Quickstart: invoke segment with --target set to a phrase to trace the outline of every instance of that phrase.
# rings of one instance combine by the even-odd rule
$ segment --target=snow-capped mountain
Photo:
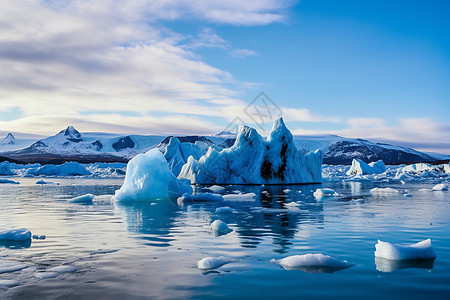
[[[158,147],[164,154],[172,136],[158,135],[125,135],[106,133],[81,133],[72,126],[68,126],[57,134],[40,140],[23,139],[15,138],[13,134],[8,134],[0,143],[0,156],[7,159],[27,163],[62,163],[68,161],[75,161],[83,163],[98,162],[126,162],[135,155],[156,147]],[[323,160],[324,164],[350,164],[355,157],[367,162],[382,160],[387,164],[394,164],[418,162],[431,162],[441,160],[446,156],[429,154],[403,147],[371,142],[366,140],[345,138],[333,135],[323,135],[319,136],[294,136],[294,143],[303,154],[320,149],[324,154]],[[230,132],[222,132],[221,134],[206,136],[176,136],[181,143],[190,143],[201,142],[209,146],[214,145],[218,148],[228,148],[234,144],[236,136]]]

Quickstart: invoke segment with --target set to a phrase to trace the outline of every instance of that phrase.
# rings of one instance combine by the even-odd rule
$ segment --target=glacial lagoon
[[[331,299],[399,299],[446,299],[450,293],[450,191],[431,191],[432,187],[446,179],[412,180],[408,182],[387,179],[361,180],[352,181],[342,177],[326,177],[322,185],[296,185],[256,186],[230,185],[213,191],[222,194],[233,194],[237,196],[222,202],[189,202],[179,205],[176,200],[164,200],[131,204],[114,204],[108,200],[122,184],[123,178],[102,178],[82,177],[44,178],[52,184],[36,184],[39,178],[5,177],[21,184],[0,184],[0,224],[2,229],[26,227],[36,236],[29,242],[0,242],[0,264],[24,264],[28,266],[18,271],[0,273],[0,280],[11,280],[17,282],[15,286],[0,288],[0,299],[80,299],[207,299]],[[411,244],[430,238],[437,257],[435,261],[390,261],[373,257],[377,239],[396,243]],[[350,263],[352,267],[340,270],[321,268],[285,269],[270,260],[308,253],[321,253]],[[216,269],[203,270],[197,269],[197,262],[204,257],[226,257],[230,262]],[[76,271],[56,274],[55,278],[37,278],[36,274],[58,266],[74,266]],[[218,235],[206,227],[218,219],[226,223],[232,231],[226,234]],[[69,203],[68,199],[91,193],[96,196],[92,205]],[[339,195],[318,199],[313,196],[315,189],[332,188]],[[395,188],[399,193],[371,193],[370,189],[377,188]],[[194,186],[194,193],[213,192],[206,186]],[[255,193],[256,197],[239,199],[239,193]]]

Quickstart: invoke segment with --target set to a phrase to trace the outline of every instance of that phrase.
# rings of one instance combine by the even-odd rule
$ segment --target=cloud
[[[257,52],[252,50],[246,49],[236,49],[231,51],[231,56],[235,57],[236,58],[244,58],[250,56],[257,56],[258,54]]]
[[[352,118],[347,121],[351,128],[356,128],[379,127],[383,127],[385,123],[386,122],[382,119],[378,118]]]
[[[213,29],[209,28],[203,28],[199,34],[195,37],[190,40],[189,43],[184,46],[184,47],[189,49],[206,48],[216,48],[225,49],[229,47],[230,46],[229,42],[226,41],[216,34]]]

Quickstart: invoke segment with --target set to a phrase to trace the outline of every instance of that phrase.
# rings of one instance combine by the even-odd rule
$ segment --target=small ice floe
[[[292,208],[300,206],[300,204],[296,202],[292,201],[292,202],[285,203],[283,204],[285,207]]]
[[[215,269],[220,267],[232,261],[231,259],[221,256],[219,257],[206,257],[197,262],[197,268],[202,270],[206,270]]]
[[[448,185],[446,184],[440,183],[442,184],[439,184],[435,185],[432,189],[432,191],[447,191],[448,189]]]
[[[180,205],[184,203],[191,202],[197,202],[218,201],[222,201],[224,200],[222,196],[218,194],[208,193],[194,194],[196,195],[186,193],[177,199],[177,203]]]
[[[254,201],[256,198],[256,194],[254,193],[248,193],[244,194],[240,193],[238,194],[233,194],[223,195],[223,200],[228,201]]]
[[[40,185],[49,184],[55,184],[53,182],[49,182],[45,181],[42,179],[38,181],[37,180],[36,184],[42,184]]]
[[[111,204],[113,200],[113,195],[95,195],[93,200],[96,204],[105,205]]]
[[[216,208],[215,213],[230,213],[234,212],[234,209],[231,208],[227,206],[223,207],[220,207]]]
[[[435,259],[436,256],[431,244],[431,240],[427,239],[418,243],[410,245],[406,245],[394,244],[378,240],[378,242],[375,246],[376,250],[375,252],[375,256],[391,260],[406,260],[429,259]]]
[[[65,273],[69,273],[74,272],[78,269],[76,267],[68,265],[63,265],[54,267],[48,269],[47,272],[52,272]]]
[[[301,270],[307,272],[313,273],[322,272],[333,272],[342,269],[348,268],[353,266],[345,260],[344,261],[338,260],[330,256],[318,253],[317,254],[294,255],[278,260],[272,259],[271,262],[278,264],[284,268],[288,270]]]
[[[0,240],[15,241],[26,241],[31,239],[31,231],[26,228],[20,228],[18,229],[13,229],[0,231]]]
[[[46,239],[46,235],[33,235],[32,237],[33,239],[42,240]]]
[[[88,194],[84,195],[69,199],[67,201],[72,203],[81,204],[91,204],[93,203],[94,195],[92,194]]]
[[[370,193],[376,195],[386,195],[399,194],[399,192],[398,190],[393,188],[388,187],[386,188],[374,188],[370,190]]]
[[[219,192],[224,190],[225,188],[225,187],[217,185],[214,185],[208,188],[208,189],[214,192]]]
[[[40,279],[45,279],[54,278],[60,275],[60,273],[59,272],[51,271],[41,271],[33,274],[34,277]]]
[[[20,184],[20,182],[15,181],[7,179],[0,179],[0,184]]]
[[[10,261],[0,261],[0,274],[12,272],[19,271],[28,267],[29,267],[28,265]]]
[[[218,235],[224,235],[232,231],[228,226],[227,224],[220,220],[216,220],[209,226],[208,227]]]
[[[15,280],[1,279],[0,280],[0,288],[5,287],[11,287],[18,286],[20,283],[19,282]]]
[[[291,189],[284,189],[283,191],[284,193],[288,193],[292,191]]]
[[[405,197],[413,197],[411,196],[413,195],[408,193],[403,196]]]
[[[337,194],[333,189],[325,188],[321,188],[323,189],[317,189],[313,194],[316,199],[320,199],[328,197],[339,196],[338,192]]]

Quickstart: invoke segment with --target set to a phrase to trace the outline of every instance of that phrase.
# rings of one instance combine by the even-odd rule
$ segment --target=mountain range
[[[59,164],[68,161],[76,161],[81,163],[102,162],[126,162],[138,153],[142,153],[157,146],[163,153],[172,136],[160,135],[125,135],[105,133],[81,133],[72,126],[68,126],[57,134],[40,140],[18,139],[10,132],[0,143],[0,161],[5,160],[23,163]],[[396,164],[420,162],[441,162],[450,159],[450,155],[424,153],[410,148],[379,143],[374,143],[367,140],[347,138],[334,135],[323,135],[319,136],[294,136],[294,141],[299,150],[304,153],[318,149],[324,152],[323,164],[350,164],[355,157],[367,162],[382,160],[387,164]],[[214,145],[221,148],[228,148],[234,144],[235,136],[229,132],[208,136],[176,136],[181,143],[193,143],[200,141],[208,145]]]

